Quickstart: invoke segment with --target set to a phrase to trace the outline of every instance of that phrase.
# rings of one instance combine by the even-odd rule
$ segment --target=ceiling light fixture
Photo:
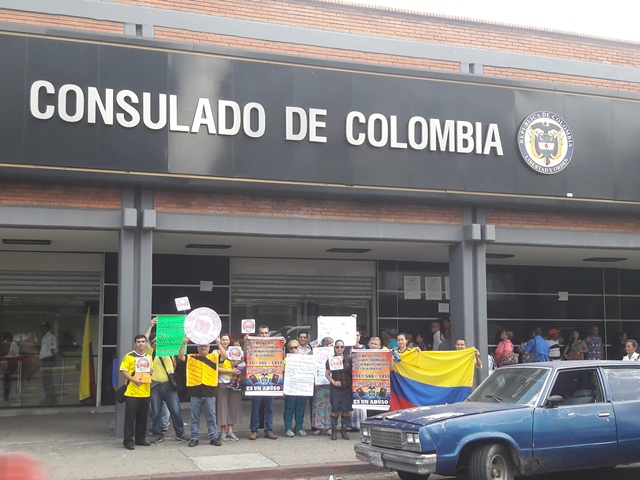
[[[516,255],[510,254],[490,253],[486,253],[486,258],[495,259],[505,259],[514,257]]]
[[[598,262],[611,263],[615,262],[626,261],[627,259],[628,258],[620,257],[590,257],[592,258],[587,258],[583,259],[583,261],[588,262]]]
[[[370,250],[372,249],[360,248],[332,248],[327,250],[326,251],[326,252],[333,253],[349,253],[360,254],[368,252],[372,251]]]
[[[3,239],[2,242],[6,245],[34,245],[47,246],[52,244],[51,240],[35,239]]]

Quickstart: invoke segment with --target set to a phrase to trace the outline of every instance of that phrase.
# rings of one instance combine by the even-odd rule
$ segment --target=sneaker
[[[197,439],[193,439],[189,442],[188,447],[195,447],[199,445],[199,441]]]
[[[306,436],[307,434],[305,430],[301,429],[296,432],[299,436]]]
[[[287,436],[285,437],[294,437],[295,435],[293,431],[291,430],[287,430],[285,435]]]
[[[231,442],[239,441],[239,438],[233,433],[232,433],[227,436],[228,441],[233,441]]]
[[[190,440],[190,436],[185,433],[181,434],[183,435],[176,435],[176,440],[179,441],[188,441]]]
[[[169,430],[169,426],[168,425],[166,426],[162,426],[161,430],[163,431],[161,432],[167,432]]]
[[[164,435],[156,435],[153,440],[152,443],[156,444],[161,443],[164,439]]]
[[[257,438],[257,432],[251,432],[249,435],[249,440],[256,440]]]
[[[223,442],[227,442],[228,439],[225,433],[222,433],[219,437],[220,441]]]
[[[221,441],[219,437],[217,437],[210,440],[210,444],[214,446],[220,446],[222,445]]]

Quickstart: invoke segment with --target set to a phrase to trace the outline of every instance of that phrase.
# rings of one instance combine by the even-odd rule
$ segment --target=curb
[[[258,478],[262,480],[272,480],[302,478],[315,478],[322,477],[327,478],[331,475],[343,475],[381,473],[388,471],[388,469],[365,464],[359,461],[357,462],[345,462],[337,464],[318,464],[302,465],[280,466],[271,468],[216,471],[188,472],[181,472],[162,474],[152,474],[128,477],[115,477],[103,478],[102,480],[229,480],[253,480]]]

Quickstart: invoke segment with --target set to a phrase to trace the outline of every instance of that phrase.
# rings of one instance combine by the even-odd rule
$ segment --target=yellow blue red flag
[[[469,348],[458,351],[434,351],[418,352],[415,348],[400,354],[401,362],[395,362],[391,374],[391,392],[390,411],[419,406],[453,403],[464,400],[472,391],[475,360],[475,348]]]

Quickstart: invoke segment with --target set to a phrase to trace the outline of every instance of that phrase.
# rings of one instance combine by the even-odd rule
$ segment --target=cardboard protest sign
[[[282,396],[283,392],[283,375],[284,343],[285,341],[283,337],[253,337],[251,336],[247,338],[245,347],[246,351],[246,381],[245,394],[248,396]]]
[[[377,410],[386,411],[390,408],[391,390],[390,378],[391,366],[390,350],[366,350],[354,350],[352,353],[352,378],[353,408],[363,408],[371,410]]]
[[[157,317],[156,332],[156,355],[160,357],[177,355],[180,347],[184,339],[185,333],[184,329],[185,315],[160,315]]]
[[[295,354],[286,355],[286,367],[284,371],[284,386],[283,391],[285,395],[306,396],[313,397],[316,369],[316,365],[313,357],[309,355]]]

